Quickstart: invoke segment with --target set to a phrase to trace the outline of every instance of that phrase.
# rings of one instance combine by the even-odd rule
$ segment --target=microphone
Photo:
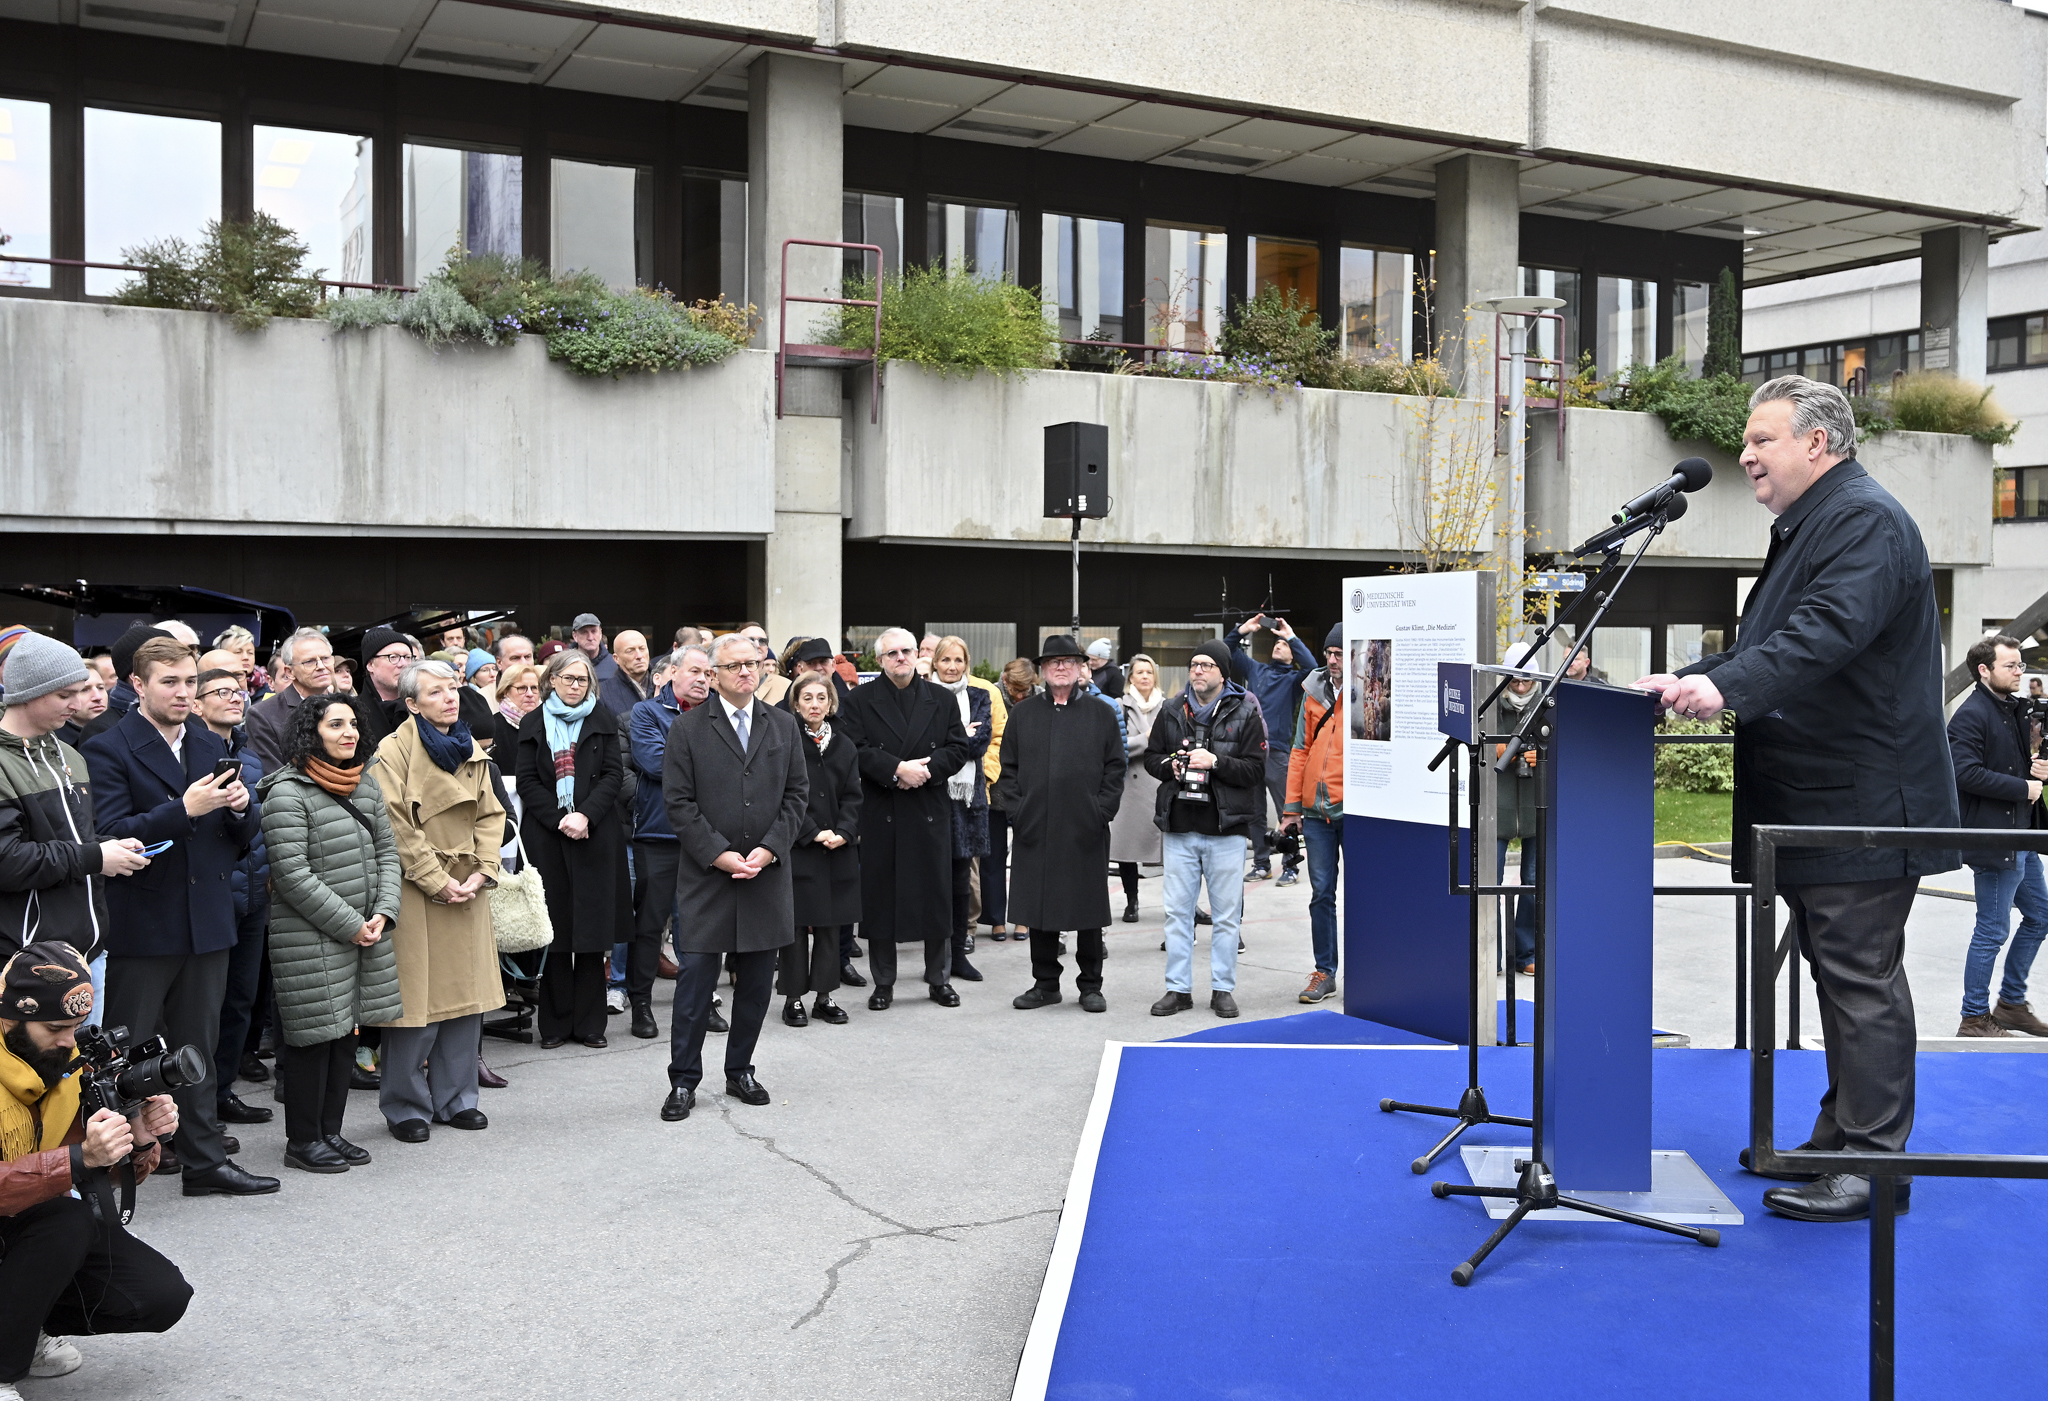
[[[1624,504],[1612,517],[1613,525],[1597,533],[1574,551],[1575,556],[1601,552],[1649,525],[1661,514],[1667,522],[1680,518],[1686,510],[1686,502],[1681,494],[1698,491],[1710,482],[1713,468],[1705,459],[1694,457],[1680,461],[1666,480]]]

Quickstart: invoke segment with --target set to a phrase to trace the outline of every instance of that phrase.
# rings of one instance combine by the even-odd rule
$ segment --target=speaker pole
[[[1078,641],[1080,635],[1080,563],[1081,517],[1076,515],[1071,518],[1072,620],[1072,633]]]

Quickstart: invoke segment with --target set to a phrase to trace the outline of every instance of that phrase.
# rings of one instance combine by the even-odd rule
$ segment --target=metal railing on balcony
[[[0,254],[0,264],[30,264],[43,266],[100,270],[112,270],[148,273],[160,270],[156,265],[142,265],[84,260]],[[323,289],[323,300],[326,289],[400,292],[409,293],[416,291],[415,287],[397,284],[383,284],[308,277],[287,277],[279,280],[317,284]]]
[[[785,370],[788,365],[837,368],[867,362],[871,373],[871,422],[878,422],[880,393],[879,362],[884,256],[881,246],[872,244],[792,238],[782,242],[775,380],[777,419],[783,417]],[[787,292],[789,251],[793,245],[861,252],[864,268],[866,252],[875,254],[875,299],[794,295]],[[791,344],[788,339],[788,310],[791,303],[874,308],[873,340],[869,349],[818,344]]]

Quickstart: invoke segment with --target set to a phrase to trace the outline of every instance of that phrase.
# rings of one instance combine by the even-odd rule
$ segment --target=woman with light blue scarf
[[[551,658],[543,674],[543,702],[519,725],[515,773],[523,814],[520,831],[528,856],[542,880],[554,934],[541,976],[537,1026],[543,1047],[553,1048],[573,1039],[593,1048],[607,1045],[604,958],[631,927],[631,901],[626,858],[626,830],[620,818],[619,799],[625,771],[621,736],[613,713],[596,699],[591,664],[579,650],[567,649]]]

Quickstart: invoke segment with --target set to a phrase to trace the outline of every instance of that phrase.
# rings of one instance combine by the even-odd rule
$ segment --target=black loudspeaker
[[[1044,430],[1044,516],[1064,518],[1103,518],[1109,513],[1107,464],[1108,426],[1082,422],[1070,422],[1047,426]]]

